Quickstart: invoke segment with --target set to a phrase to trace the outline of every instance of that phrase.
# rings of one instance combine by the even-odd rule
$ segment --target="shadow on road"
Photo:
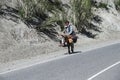
[[[82,51],[76,51],[70,54],[75,54],[82,53]],[[65,53],[65,55],[68,55],[70,53]]]
[[[82,53],[82,51],[81,51],[76,51],[71,54]]]

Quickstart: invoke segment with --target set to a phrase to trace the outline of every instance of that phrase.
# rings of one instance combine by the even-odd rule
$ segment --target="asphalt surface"
[[[4,74],[0,74],[0,80],[120,80],[120,44],[113,44],[115,45],[108,46],[94,50],[82,53],[78,53],[69,55],[66,57],[61,58],[46,62],[47,63],[43,63],[30,67],[19,70],[9,72]],[[91,79],[89,78],[94,77]],[[101,74],[96,74],[99,73]],[[118,64],[115,64],[116,63]]]

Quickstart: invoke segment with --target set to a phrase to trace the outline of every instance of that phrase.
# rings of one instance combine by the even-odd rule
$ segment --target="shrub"
[[[23,0],[23,2],[18,2],[21,3],[18,8],[19,12],[19,16],[20,15],[22,19],[26,20],[29,24],[30,21],[30,25],[32,23],[37,23],[32,21],[36,21],[32,19],[36,19],[37,20],[39,24],[37,24],[37,28],[38,26],[39,28],[36,29],[40,29],[40,27],[47,27],[51,27],[52,24],[60,19],[60,18],[59,14],[63,11],[64,11],[61,0]]]
[[[91,16],[93,14],[91,13],[91,1],[90,0],[73,0],[71,1],[72,11],[73,12],[72,18],[73,17],[72,20],[74,23],[76,25],[77,29],[80,31],[82,30],[82,28],[88,27],[88,26],[83,26],[83,25],[86,25],[87,22],[88,22],[88,19],[90,19]],[[74,17],[73,16],[74,16]]]
[[[108,10],[107,4],[105,3],[99,2],[99,3],[96,1],[91,1],[93,7],[100,8],[106,8],[104,9]]]
[[[104,9],[108,10],[107,4],[103,3],[100,3],[98,7],[99,8],[106,8]]]
[[[120,0],[116,0],[118,1],[115,1],[115,5],[116,9],[120,11]]]

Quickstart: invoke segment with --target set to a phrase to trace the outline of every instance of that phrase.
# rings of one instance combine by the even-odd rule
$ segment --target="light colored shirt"
[[[68,25],[65,30],[65,34],[68,35],[72,34],[73,30],[72,25]]]

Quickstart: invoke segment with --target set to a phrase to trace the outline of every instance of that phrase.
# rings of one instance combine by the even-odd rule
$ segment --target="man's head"
[[[65,21],[65,26],[68,26],[69,25],[69,21]]]

